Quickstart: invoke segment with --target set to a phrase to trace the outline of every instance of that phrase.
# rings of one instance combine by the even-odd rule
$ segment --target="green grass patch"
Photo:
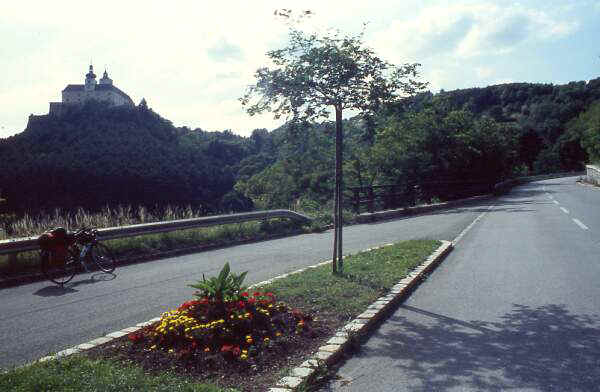
[[[390,290],[393,285],[403,278],[414,268],[420,264],[440,245],[440,241],[422,240],[402,242],[375,250],[362,252],[344,258],[344,273],[336,275],[331,274],[331,265],[326,265],[316,268],[311,268],[301,273],[295,274],[261,287],[260,290],[275,292],[278,299],[287,303],[310,306],[312,311],[319,312],[325,312],[336,315],[341,319],[348,319],[353,318],[364,311],[366,307]]]
[[[146,391],[225,392],[236,392],[236,389],[223,389],[212,385],[196,383],[188,379],[180,377],[168,372],[163,372],[159,374],[148,374],[139,366],[108,360],[92,360],[80,355],[74,355],[69,357],[35,364],[10,371],[6,373],[0,373],[0,390],[5,391],[23,392],[54,391],[77,391],[81,392],[110,391]]]

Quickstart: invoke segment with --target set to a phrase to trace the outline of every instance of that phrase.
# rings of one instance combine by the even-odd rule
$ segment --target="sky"
[[[215,1],[184,0],[162,1],[62,1],[0,0],[5,5],[0,13],[0,138],[23,132],[30,114],[47,114],[49,102],[61,101],[61,90],[68,84],[82,84],[91,61],[99,78],[106,69],[114,84],[130,96],[136,104],[144,97],[152,109],[175,125],[212,131],[228,130],[247,137],[256,128],[274,129],[283,123],[268,113],[252,117],[246,114],[238,99],[253,82],[255,69],[268,64],[267,51],[284,47],[287,41],[288,26],[273,14],[276,9],[311,10],[314,16],[302,22],[305,28],[322,32],[335,29],[347,34],[358,34],[366,23],[364,42],[385,60],[397,64],[419,62],[421,78],[432,92],[516,82],[561,84],[600,77],[600,0],[454,1],[403,0],[391,1],[312,1]]]

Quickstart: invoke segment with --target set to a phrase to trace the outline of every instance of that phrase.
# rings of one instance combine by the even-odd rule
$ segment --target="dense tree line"
[[[81,108],[74,108],[59,116],[33,118],[24,133],[0,140],[0,198],[7,200],[1,208],[6,212],[32,212],[55,207],[69,208],[82,206],[92,210],[107,205],[121,204],[144,205],[151,208],[168,204],[183,205],[190,204],[209,213],[247,210],[253,208],[286,208],[294,204],[317,208],[332,200],[334,187],[335,123],[293,125],[289,124],[275,130],[256,129],[249,138],[238,136],[231,132],[207,132],[201,129],[178,128],[144,105],[131,109],[106,107],[98,103],[90,103]],[[445,198],[446,189],[433,183],[470,180],[491,183],[513,176],[582,169],[584,163],[600,161],[600,78],[586,82],[574,82],[562,85],[517,83],[431,94],[423,93],[384,108],[378,115],[344,120],[344,167],[346,187],[380,184],[400,184],[410,200],[415,186],[419,186],[425,197]]]

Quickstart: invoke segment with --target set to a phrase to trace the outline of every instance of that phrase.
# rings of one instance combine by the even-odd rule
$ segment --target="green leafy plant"
[[[237,274],[232,273],[228,262],[226,263],[217,277],[211,277],[210,279],[206,279],[203,273],[202,279],[203,280],[189,286],[198,290],[194,295],[201,298],[207,298],[219,301],[233,301],[238,299],[241,292],[246,289],[241,285],[248,271],[235,275]]]

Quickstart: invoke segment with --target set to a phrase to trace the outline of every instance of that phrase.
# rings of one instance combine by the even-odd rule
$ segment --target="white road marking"
[[[555,200],[554,200],[552,201],[557,205],[561,204],[557,201]]]
[[[589,228],[587,226],[577,219],[573,218],[572,220],[581,228],[584,230],[589,230]]]
[[[562,207],[559,208],[564,212],[564,213],[569,214],[569,212],[566,208]]]
[[[469,230],[481,219],[490,211],[495,207],[492,205],[490,206],[489,206],[487,211],[483,212],[468,226],[452,241],[452,246],[456,246],[456,245]]]

